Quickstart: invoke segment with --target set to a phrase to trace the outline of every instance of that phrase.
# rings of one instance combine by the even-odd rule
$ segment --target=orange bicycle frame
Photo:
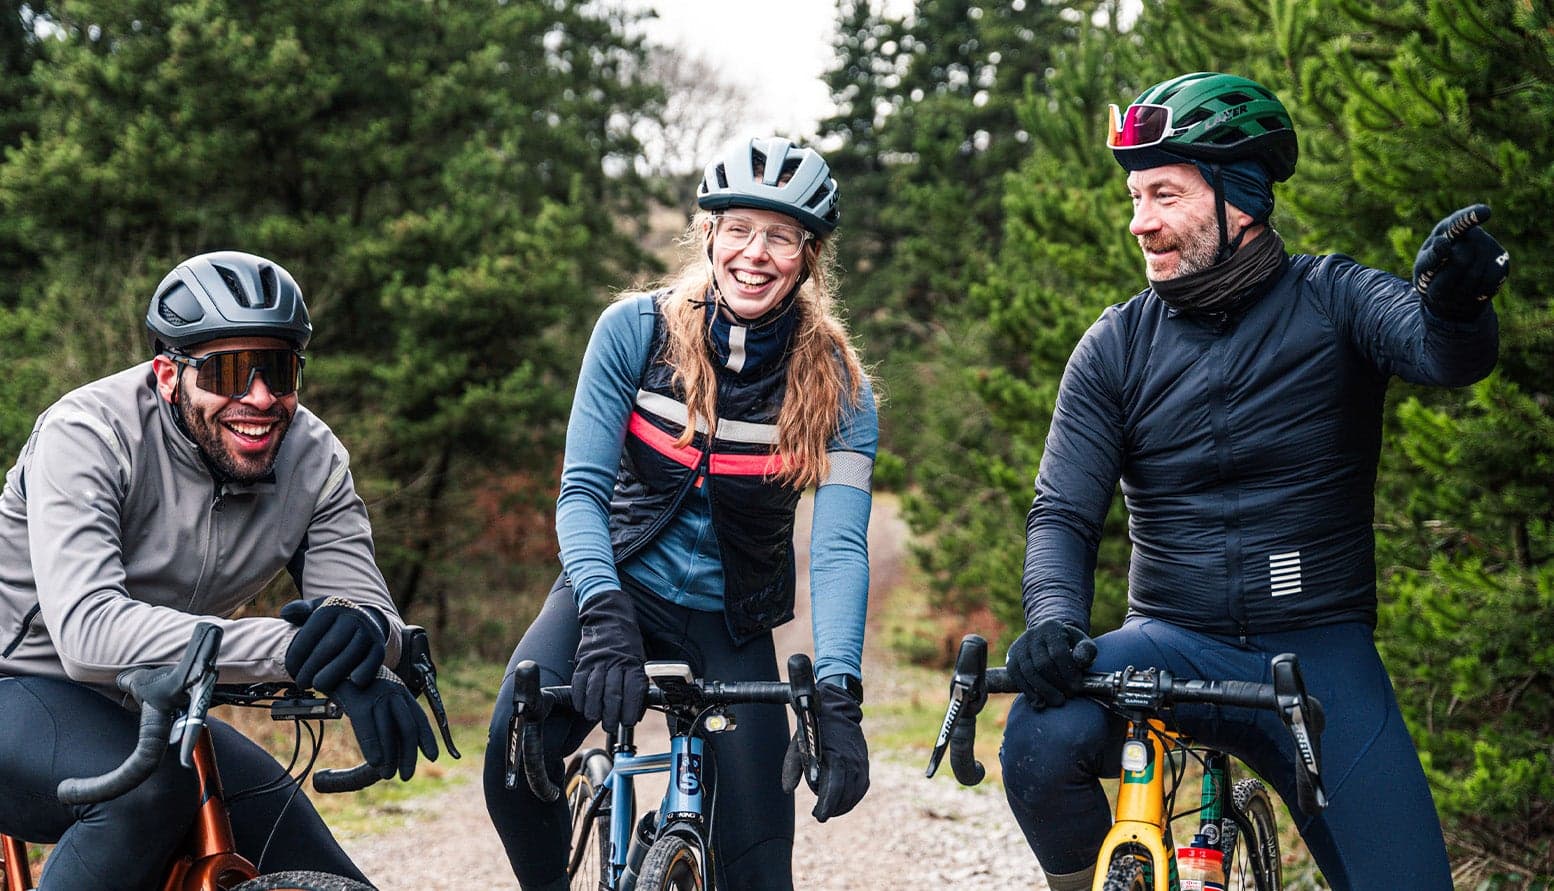
[[[195,769],[202,792],[202,802],[194,824],[186,836],[181,848],[173,857],[161,887],[165,891],[219,891],[256,877],[259,870],[235,851],[235,842],[223,794],[213,746],[208,731],[202,733],[193,751]],[[28,891],[33,888],[25,843],[7,836],[0,836],[0,865],[3,869],[3,891]]]

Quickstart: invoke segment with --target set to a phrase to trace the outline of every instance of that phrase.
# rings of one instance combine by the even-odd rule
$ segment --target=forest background
[[[1513,278],[1499,296],[1501,363],[1487,380],[1458,392],[1392,387],[1377,500],[1381,646],[1431,779],[1454,856],[1496,864],[1507,887],[1554,875],[1554,312],[1547,286],[1554,264],[1537,222],[1554,202],[1554,14],[1545,0],[1186,0],[1164,3],[926,0],[889,7],[842,0],[830,86],[838,113],[801,137],[823,145],[842,188],[841,288],[857,339],[886,393],[878,486],[903,493],[934,612],[894,639],[904,653],[931,664],[962,631],[1017,627],[1024,516],[1059,378],[1070,349],[1099,312],[1143,286],[1122,174],[1101,144],[1105,107],[1181,71],[1226,70],[1256,78],[1281,94],[1300,130],[1300,172],[1279,188],[1274,223],[1294,252],[1341,252],[1403,274],[1431,224],[1476,200],[1493,205],[1492,232],[1513,256]],[[435,629],[441,649],[503,660],[556,572],[551,518],[562,435],[581,352],[596,313],[615,293],[664,273],[662,218],[686,219],[696,175],[684,162],[729,138],[743,94],[706,64],[646,45],[629,10],[560,0],[71,0],[0,1],[0,452],[9,466],[42,409],[72,387],[147,358],[141,321],[152,287],[182,257],[233,247],[279,259],[304,286],[316,325],[304,397],[352,449],[355,476],[372,509],[381,565],[406,615]],[[1112,627],[1124,612],[1127,541],[1119,498],[1098,567],[1096,628]]]

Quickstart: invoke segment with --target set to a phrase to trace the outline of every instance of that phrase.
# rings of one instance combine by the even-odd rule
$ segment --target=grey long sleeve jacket
[[[225,629],[218,664],[222,683],[285,680],[284,655],[296,629],[277,617],[228,618],[253,599],[282,569],[290,569],[304,597],[344,596],[378,610],[395,630],[402,626],[375,561],[367,512],[353,485],[345,448],[322,421],[299,405],[278,455],[272,479],[251,485],[217,484],[193,443],[176,428],[171,407],[157,392],[148,362],[72,391],[41,415],[0,493],[0,674],[68,677],[118,697],[112,681],[126,667],[176,663],[197,622],[213,621]],[[397,659],[398,633],[390,633],[390,659]]]

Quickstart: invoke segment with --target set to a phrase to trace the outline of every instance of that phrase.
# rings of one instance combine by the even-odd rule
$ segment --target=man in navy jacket
[[[1064,373],[1028,519],[1023,595],[1028,630],[1009,648],[1008,669],[1022,691],[1009,716],[1002,755],[1009,802],[1055,891],[1091,887],[1095,856],[1111,820],[1098,777],[1117,775],[1121,722],[1087,699],[1071,700],[1083,671],[1154,665],[1182,676],[1268,681],[1271,655],[1297,653],[1310,691],[1328,707],[1322,759],[1330,806],[1320,814],[1303,814],[1295,803],[1292,744],[1275,714],[1248,710],[1182,707],[1177,714],[1184,731],[1242,758],[1289,802],[1314,858],[1333,888],[1451,888],[1449,865],[1427,783],[1372,639],[1377,615],[1372,508],[1386,386],[1393,375],[1418,385],[1463,386],[1485,377],[1497,361],[1497,321],[1489,299],[1508,275],[1508,255],[1481,227],[1489,208],[1476,204],[1442,220],[1420,250],[1412,283],[1341,256],[1289,256],[1269,223],[1273,183],[1292,176],[1298,152],[1289,114],[1273,93],[1244,77],[1196,72],[1155,85],[1124,111],[1113,108],[1109,145],[1126,171],[1135,209],[1131,225],[1145,258],[1150,288],[1103,313],[1077,346]],[[1088,634],[1097,548],[1104,518],[1119,480],[1130,516],[1129,616],[1121,629],[1092,640]],[[1384,841],[1373,830],[1380,814],[1390,825]]]

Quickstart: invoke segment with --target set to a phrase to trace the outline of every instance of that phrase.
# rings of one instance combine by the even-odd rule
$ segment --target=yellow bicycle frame
[[[1153,864],[1154,891],[1178,891],[1179,885],[1176,856],[1165,805],[1166,740],[1175,740],[1179,735],[1167,729],[1160,720],[1149,719],[1151,731],[1147,734],[1150,753],[1148,763],[1139,771],[1122,770],[1116,801],[1113,825],[1104,840],[1096,861],[1097,867],[1091,891],[1103,891],[1107,870],[1117,849],[1130,849],[1146,851]],[[1134,724],[1129,724],[1129,739],[1133,737]]]

